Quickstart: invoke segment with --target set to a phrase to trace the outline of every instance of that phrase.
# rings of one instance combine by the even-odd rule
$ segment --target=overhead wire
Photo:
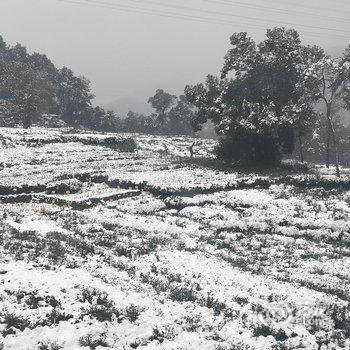
[[[305,1],[303,1],[303,3],[285,1],[277,0],[257,0],[259,1],[266,2],[264,1],[271,2],[285,5],[292,6],[290,7],[298,6],[298,8],[304,8],[315,11],[319,10],[323,11],[340,13],[340,14],[344,15],[344,10],[342,10],[332,7],[334,8],[328,8],[320,6],[316,6],[305,5]],[[349,13],[349,11],[346,12]]]
[[[218,0],[201,0],[208,3],[224,5],[232,7],[238,7],[252,9],[262,11],[266,11],[284,14],[289,14],[293,13],[301,16],[315,18],[330,20],[340,23],[350,23],[350,19],[346,18],[336,17],[317,14],[314,12],[307,12],[295,10],[288,10],[274,7],[266,6],[262,6],[253,4],[253,5],[238,1]]]
[[[266,23],[266,19],[257,18],[257,17],[241,15],[230,13],[218,11],[201,9],[185,6],[171,4],[167,4],[162,2],[151,0],[123,0],[123,2],[128,1],[141,4],[144,3],[152,4],[157,6],[164,7],[193,11],[209,14],[239,18],[257,21]],[[316,26],[298,23],[294,23],[292,22],[270,19],[267,21],[279,24],[289,25],[302,27],[312,29],[331,31],[342,33],[350,34],[350,30],[346,30],[326,27]],[[115,3],[105,2],[106,1],[88,0],[81,0],[87,2],[92,2],[110,5],[116,5]],[[127,6],[126,4],[122,6]]]
[[[162,17],[197,21],[205,23],[222,24],[229,25],[233,25],[234,23],[227,21],[216,20],[216,19],[202,17],[183,14],[174,14],[169,12],[149,10],[149,9],[132,7],[132,9],[128,7],[121,5],[106,5],[96,1],[87,3],[86,0],[58,0],[56,1],[67,3],[103,8],[126,12],[146,14]],[[256,28],[265,29],[265,27],[252,24],[249,26]]]
[[[57,1],[68,3],[104,8],[115,10],[138,13],[157,16],[180,19],[191,21],[196,21],[200,22],[234,26],[232,25],[241,25],[252,28],[267,29],[264,26],[251,23],[233,22],[224,20],[221,18],[212,18],[204,17],[197,15],[191,15],[175,12],[171,12],[157,9],[153,9],[128,5],[124,5],[102,1],[94,0],[59,0]],[[327,33],[323,34],[319,33],[308,32],[304,31],[305,35],[316,37],[324,37]],[[347,39],[347,36],[341,36],[338,34],[331,34],[332,38],[343,39]],[[161,4],[155,1],[149,0],[144,1],[150,3],[156,4],[154,3]],[[179,7],[189,9],[188,7],[184,6],[177,6]],[[193,12],[198,10],[194,8],[190,8]],[[140,2],[136,0],[130,0],[128,1]]]

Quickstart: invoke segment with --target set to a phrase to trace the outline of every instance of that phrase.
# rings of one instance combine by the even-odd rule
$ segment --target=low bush
[[[84,303],[87,302],[91,305],[89,308],[82,308],[82,317],[88,315],[91,317],[96,319],[101,322],[109,321],[110,322],[115,318],[120,319],[122,312],[116,308],[114,302],[109,299],[106,292],[97,290],[97,289],[88,287],[82,289],[78,297],[79,301]]]
[[[208,295],[205,301],[205,306],[213,310],[215,315],[217,316],[221,314],[221,312],[225,310],[226,309],[226,305],[223,303],[214,298],[210,295]]]
[[[193,302],[197,300],[195,292],[193,289],[194,288],[190,288],[183,286],[180,287],[177,287],[173,288],[170,292],[170,299],[174,301],[184,302],[185,301],[189,301]]]
[[[254,328],[253,332],[253,336],[256,337],[262,336],[265,337],[272,336],[277,340],[275,341],[280,341],[282,342],[288,339],[288,337],[285,332],[281,329],[280,329],[277,331],[275,330],[271,327],[267,325],[262,324]]]
[[[46,326],[50,326],[54,324],[57,324],[61,322],[67,321],[73,318],[73,315],[69,314],[67,314],[62,310],[57,308],[53,308],[52,311],[46,314],[46,318],[41,324],[41,325]]]
[[[77,193],[81,191],[83,185],[82,184],[78,179],[72,178],[74,179],[68,179],[54,182],[47,184],[46,189],[46,193],[49,194],[57,194],[62,195],[72,193]]]
[[[38,346],[38,350],[58,350],[63,349],[63,345],[61,345],[56,341],[52,342],[48,341],[44,342],[39,342]]]
[[[13,328],[23,331],[27,328],[31,326],[30,321],[27,319],[21,316],[17,315],[13,313],[6,313],[2,315],[0,315],[1,320],[2,319],[1,323],[5,324],[5,328],[2,332],[2,336],[5,337],[10,334],[14,334]]]
[[[339,307],[335,306],[332,310],[331,315],[332,321],[333,319],[335,329],[338,329],[344,331],[344,335],[348,338],[350,337],[350,307]]]
[[[88,347],[90,350],[94,350],[98,347],[108,347],[108,343],[106,341],[106,335],[103,333],[97,336],[94,336],[90,334],[82,337],[79,340],[79,345],[84,347]]]
[[[116,151],[123,152],[135,152],[137,148],[137,145],[134,139],[130,138],[126,138],[124,139],[116,137],[108,137],[103,139],[95,138],[80,139],[81,142],[86,145],[101,146],[109,148]]]
[[[137,320],[140,314],[140,309],[134,305],[131,305],[125,309],[125,315],[129,321],[133,323],[134,322]]]

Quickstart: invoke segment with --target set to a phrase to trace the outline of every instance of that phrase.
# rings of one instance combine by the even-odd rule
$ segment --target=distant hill
[[[114,110],[119,116],[124,116],[131,110],[138,113],[148,114],[154,111],[152,108],[147,102],[150,96],[152,95],[153,91],[137,91],[121,97],[110,103],[106,105],[106,108]]]
[[[123,117],[131,110],[138,113],[147,114],[154,112],[152,108],[147,102],[150,96],[154,94],[155,90],[154,86],[148,88],[136,90],[118,98],[110,103],[106,104],[104,108],[114,110],[119,116]],[[343,53],[346,47],[332,47],[325,50],[327,54],[333,57],[340,57]],[[169,91],[176,94],[180,94],[183,93],[182,85],[174,83],[173,85],[165,87],[165,90]],[[350,112],[344,110],[342,114],[345,122],[350,124]]]
[[[151,106],[147,102],[149,98],[155,94],[155,92],[158,88],[163,89],[167,92],[178,96],[184,93],[184,88],[187,83],[171,81],[163,84],[155,84],[151,83],[147,86],[142,87],[129,92],[128,93],[117,98],[109,103],[105,104],[105,108],[114,110],[120,117],[127,114],[129,110],[139,113],[148,114],[154,112]]]

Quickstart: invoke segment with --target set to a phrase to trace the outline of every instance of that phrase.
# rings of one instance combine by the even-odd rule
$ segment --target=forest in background
[[[106,132],[122,132],[145,133],[157,135],[186,135],[193,136],[210,121],[219,139],[219,145],[216,151],[218,156],[231,162],[252,165],[275,166],[284,157],[295,157],[302,161],[309,160],[335,164],[338,176],[340,164],[348,165],[350,157],[350,128],[342,122],[340,111],[350,108],[350,50],[346,49],[341,58],[330,58],[321,47],[302,45],[298,32],[292,29],[276,28],[267,31],[266,40],[257,44],[245,33],[235,33],[230,39],[231,47],[225,57],[221,77],[208,76],[206,82],[191,86],[186,86],[184,95],[177,97],[159,88],[148,101],[154,109],[154,114],[144,115],[130,111],[125,117],[98,106],[93,106],[93,93],[88,79],[76,75],[67,67],[57,68],[46,55],[36,53],[30,54],[23,45],[8,46],[0,36],[0,125],[29,127],[34,124],[39,126],[56,127],[64,126]]]

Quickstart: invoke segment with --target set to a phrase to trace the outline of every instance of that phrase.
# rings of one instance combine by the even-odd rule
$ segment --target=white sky
[[[229,46],[229,36],[236,31],[247,31],[257,40],[263,40],[265,30],[249,26],[267,27],[281,26],[287,22],[299,24],[300,33],[307,32],[303,37],[307,43],[314,43],[329,49],[346,47],[350,42],[350,0],[344,0],[202,0],[95,0],[101,3],[121,4],[125,6],[131,6],[210,18],[220,21],[230,22],[230,24],[216,24],[162,17],[69,3],[58,0],[0,0],[0,33],[6,42],[13,44],[17,42],[27,46],[29,50],[47,54],[58,67],[65,65],[71,68],[78,74],[84,75],[91,80],[97,103],[106,105],[123,96],[150,93],[157,88],[164,88],[173,93],[181,93],[185,84],[203,81],[208,73],[217,74],[221,68],[224,56]],[[166,5],[185,6],[208,11],[216,11],[224,14],[214,14],[164,7]],[[336,31],[307,28],[301,26],[336,28]],[[235,17],[235,16],[255,17],[259,20]],[[255,8],[258,6],[271,9],[265,11]],[[282,9],[286,12],[273,12],[272,9]],[[163,7],[154,4],[159,2]]]

